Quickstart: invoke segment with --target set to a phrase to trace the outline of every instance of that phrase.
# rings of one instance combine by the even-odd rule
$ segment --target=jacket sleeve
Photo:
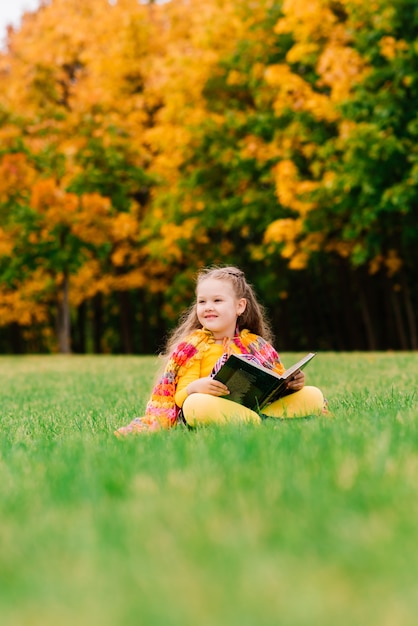
[[[188,385],[195,380],[201,377],[201,360],[197,360],[186,368],[181,368],[179,372],[175,396],[174,396],[176,405],[181,408],[185,400],[188,395],[186,390]]]

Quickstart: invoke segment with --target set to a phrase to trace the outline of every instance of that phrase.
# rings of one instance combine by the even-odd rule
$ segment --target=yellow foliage
[[[305,111],[310,113],[318,120],[325,120],[331,122],[337,120],[339,115],[329,97],[320,93],[315,92],[309,83],[300,76],[292,72],[289,66],[282,64],[277,64],[269,67],[266,71],[266,82],[276,89],[277,95],[274,105],[275,113],[279,116],[289,108],[295,111]]]
[[[377,273],[382,267],[386,267],[387,273],[389,277],[392,277],[399,272],[403,265],[403,261],[399,256],[397,251],[393,249],[390,249],[386,257],[384,255],[380,254],[374,257],[369,263],[369,273],[373,275]]]
[[[52,178],[43,180],[41,179],[35,182],[32,188],[30,203],[32,208],[36,210],[43,218],[47,229],[51,229],[58,225],[64,224],[70,226],[72,223],[79,204],[78,196],[74,194],[66,192],[58,186]]]
[[[6,233],[0,226],[0,257],[4,256],[6,257],[10,257],[13,251],[14,245],[13,237],[8,233]]]
[[[223,239],[220,244],[219,249],[221,255],[226,256],[232,253],[234,249],[232,242],[227,239]]]
[[[34,169],[27,160],[26,155],[19,153],[6,154],[1,158],[0,165],[0,202],[7,202],[12,195],[12,197],[22,192],[29,191],[35,179],[36,173]]]
[[[350,2],[356,4],[356,13],[367,11],[369,18],[373,13],[370,8],[364,8],[363,3],[356,0],[340,0],[346,7],[348,18],[340,22],[332,0],[284,0],[282,8],[283,15],[278,21],[275,28],[277,34],[291,33],[294,43],[286,55],[287,64],[274,65],[266,70],[266,80],[275,92],[274,108],[276,115],[280,116],[288,110],[309,112],[318,121],[335,122],[339,123],[339,137],[341,141],[348,137],[356,125],[341,119],[338,105],[350,97],[353,85],[363,80],[369,70],[367,63],[352,46],[352,30],[355,20],[350,11]],[[331,172],[323,171],[324,164],[314,159],[318,147],[306,137],[306,128],[300,128],[297,119],[293,124],[289,124],[281,137],[278,148],[282,159],[274,169],[277,196],[280,203],[296,212],[301,217],[296,222],[280,220],[271,224],[266,233],[266,241],[282,242],[281,255],[289,260],[289,269],[301,269],[305,267],[310,253],[320,250],[325,244],[321,234],[315,233],[302,236],[303,218],[316,207],[310,196],[320,185],[332,188],[334,176]],[[291,65],[302,64],[313,68],[318,77],[315,83],[307,82],[302,76],[292,71]],[[343,256],[351,255],[352,245],[345,242],[334,241],[326,243],[328,251],[334,251]],[[293,159],[296,152],[311,162],[311,175],[302,177]]]
[[[122,241],[128,239],[135,239],[138,237],[140,228],[138,221],[134,216],[128,213],[119,213],[112,219],[112,230],[111,230],[113,241]]]
[[[108,293],[112,290],[109,277],[103,275],[101,266],[97,259],[90,259],[80,267],[76,273],[71,276],[69,294],[69,298],[71,306],[79,306],[82,302],[91,298],[98,293]]]
[[[182,0],[146,6],[136,0],[87,0],[56,0],[42,3],[41,10],[24,18],[22,28],[9,38],[9,50],[0,55],[1,108],[29,121],[24,128],[26,145],[36,158],[52,148],[65,160],[65,171],[58,180],[41,179],[23,154],[5,155],[0,162],[0,201],[8,201],[16,192],[30,194],[31,207],[39,214],[39,229],[28,235],[31,245],[54,241],[54,227],[66,226],[79,239],[96,245],[109,244],[115,276],[102,277],[99,261],[88,260],[70,281],[70,300],[75,305],[99,292],[145,286],[144,269],[138,269],[146,249],[145,244],[140,253],[134,244],[150,235],[149,248],[161,255],[154,269],[162,274],[168,261],[183,262],[190,240],[202,245],[210,243],[201,218],[188,218],[181,224],[173,224],[166,211],[155,205],[147,216],[148,231],[143,230],[138,212],[114,214],[110,200],[95,194],[76,195],[66,192],[82,169],[76,162],[80,150],[87,151],[89,139],[99,140],[105,148],[123,149],[135,164],[144,165],[174,196],[181,180],[181,168],[193,148],[193,126],[206,122],[222,125],[224,116],[208,108],[205,92],[223,71],[220,62],[236,52],[237,42],[252,39],[251,45],[257,46],[258,31],[252,27],[264,19],[275,3],[271,0],[246,3],[218,0]],[[264,105],[273,103],[276,116],[289,111],[309,113],[315,120],[338,124],[341,144],[350,136],[355,124],[341,120],[338,105],[350,97],[351,87],[368,73],[367,63],[352,46],[352,32],[362,13],[384,29],[393,17],[389,10],[382,11],[380,2],[367,3],[362,0],[338,0],[343,11],[355,4],[357,17],[339,18],[335,0],[282,0],[282,15],[275,28],[275,34],[291,33],[293,42],[284,63],[267,68],[258,60],[248,70],[251,81],[266,79],[255,98]],[[332,186],[333,174],[324,171],[326,163],[313,163],[317,147],[307,129],[296,119],[270,141],[251,134],[240,140],[240,158],[257,160],[261,164],[274,159],[282,159],[273,170],[279,204],[294,211],[297,217],[273,221],[265,233],[266,246],[278,244],[291,269],[305,268],[310,254],[325,245],[321,233],[304,234],[304,217],[317,206],[309,197],[319,184]],[[407,48],[405,42],[386,35],[380,41],[381,54],[390,60]],[[392,250],[385,259],[377,258],[370,263],[370,272],[382,266],[393,276],[403,263]],[[203,202],[180,188],[185,199],[179,211],[183,217],[207,210]],[[41,274],[22,288],[23,304],[47,288],[47,277]],[[12,310],[17,311],[24,324],[34,318],[14,294],[6,294]],[[21,130],[9,123],[0,128],[2,146],[11,146]],[[326,250],[349,257],[353,244],[336,240],[327,244]],[[227,86],[241,86],[249,77],[235,68],[226,76]],[[0,255],[10,255],[13,249],[12,235],[0,230]],[[245,204],[253,202],[256,191],[245,182],[236,188]],[[311,171],[304,179],[296,164],[295,151],[310,163]],[[215,157],[228,163],[237,157],[235,150],[224,150]],[[220,252],[227,257],[234,245],[225,239],[220,245]],[[165,288],[165,280],[157,277],[150,288],[159,291]],[[236,124],[247,121],[248,111],[235,112]],[[292,70],[294,65],[307,67],[306,75]],[[317,76],[317,82],[305,80],[303,75]],[[266,33],[274,47],[278,37]],[[161,223],[159,239],[152,238]],[[405,76],[405,85],[414,78]],[[254,53],[254,59],[266,58]],[[263,253],[254,249],[254,257]],[[244,226],[242,236],[249,235]]]
[[[130,253],[131,249],[129,245],[125,244],[121,244],[112,252],[111,257],[112,264],[116,267],[120,267],[124,266],[127,259]]]
[[[111,208],[111,204],[110,199],[101,195],[97,193],[91,193],[89,194],[83,194],[81,197],[81,210],[87,215],[100,217],[105,217],[109,215]]]
[[[388,253],[387,257],[385,258],[384,263],[387,269],[388,275],[390,278],[394,275],[399,272],[399,271],[403,265],[403,261],[399,257],[397,251],[391,248]]]
[[[109,241],[111,230],[111,222],[110,218],[111,204],[109,199],[96,193],[85,194],[80,197],[75,194],[66,192],[52,179],[40,179],[33,185],[31,196],[31,206],[38,212],[41,219],[39,233],[40,237],[46,241],[52,241],[53,237],[51,233],[55,227],[65,226],[77,237],[81,240],[99,246]],[[37,240],[36,235],[32,233],[31,238],[32,244]]]
[[[177,181],[179,168],[183,161],[184,157],[183,151],[186,145],[188,145],[191,139],[191,134],[183,125],[177,126],[174,124],[165,122],[144,131],[144,140],[149,143],[154,153],[154,157],[152,163],[152,171],[163,177],[169,183],[173,184]]]
[[[288,259],[292,259],[293,256],[297,254],[298,249],[294,241],[288,241],[282,248],[280,253],[283,258]]]
[[[300,234],[302,229],[302,221],[291,218],[282,219],[276,220],[270,224],[266,231],[264,239],[265,243],[276,242],[274,243],[290,242],[294,242]]]
[[[221,115],[208,110],[204,94],[208,80],[218,69],[218,62],[232,52],[240,38],[257,37],[251,33],[251,25],[262,19],[271,4],[271,0],[263,0],[252,5],[250,11],[245,3],[226,2],[218,0],[192,0],[188,2],[171,2],[164,5],[164,10],[155,14],[154,24],[158,29],[159,53],[150,58],[147,68],[149,79],[145,95],[149,107],[159,106],[153,127],[144,133],[144,139],[149,144],[153,157],[151,166],[152,171],[163,177],[173,191],[178,179],[178,171],[189,148],[191,140],[190,127],[206,122],[210,118],[216,122],[221,122]],[[230,85],[240,84],[243,78],[239,71],[232,70],[227,79]],[[254,69],[260,73],[260,66]]]
[[[318,41],[329,36],[334,27],[336,19],[334,14],[328,8],[329,2],[324,0],[284,0],[282,10],[284,15],[279,20],[274,30],[278,34],[291,33],[297,41],[309,40]]]
[[[304,250],[308,252],[316,252],[321,250],[324,244],[324,237],[323,233],[316,232],[314,233],[310,233],[305,236],[303,243]]]
[[[180,226],[173,224],[163,224],[160,231],[164,241],[164,253],[167,257],[178,261],[182,258],[183,254],[180,248],[178,243],[181,238],[182,240],[182,229]]]
[[[302,270],[306,268],[308,264],[309,258],[309,257],[305,252],[301,251],[293,255],[291,259],[290,260],[288,267],[293,270]]]
[[[339,125],[339,136],[341,140],[346,141],[350,136],[356,129],[358,125],[354,122],[350,120],[342,120],[340,124]]]
[[[369,262],[369,272],[372,276],[373,275],[377,273],[381,267],[383,260],[383,256],[379,254],[375,257]]]
[[[340,256],[344,258],[349,258],[353,250],[355,243],[341,240],[334,240],[327,243],[325,247],[325,252],[336,252]]]
[[[292,48],[289,51],[286,56],[286,61],[291,64],[295,64],[301,62],[310,58],[318,52],[318,44],[313,42],[301,42],[294,44]]]
[[[297,179],[297,169],[293,161],[289,160],[281,160],[275,168],[276,178],[276,193],[280,203],[284,206],[292,207],[295,196],[295,183]]]
[[[293,209],[303,216],[313,209],[315,205],[312,201],[304,198],[317,188],[319,183],[315,181],[298,179],[298,171],[293,161],[286,159],[279,162],[275,168],[276,182],[276,191],[279,201],[282,205]]]
[[[50,282],[50,278],[43,268],[37,268],[26,281],[21,284],[18,289],[9,289],[0,285],[0,326],[4,326],[14,323],[24,326],[48,322],[49,316],[49,312],[48,305],[42,297],[49,290]]]
[[[342,45],[337,42],[331,41],[324,49],[318,60],[317,69],[318,73],[321,77],[319,84],[328,86],[331,90],[330,97],[333,102],[337,104],[346,100],[349,96],[354,84],[359,82],[365,78],[369,69],[365,61],[356,50],[349,46]]]
[[[300,76],[292,75],[290,68],[282,66],[279,72],[277,67],[268,73],[267,78],[272,85],[279,88],[275,108],[276,112],[279,116],[287,106],[296,111],[305,109],[317,118],[335,122],[340,116],[334,106],[347,98],[354,84],[364,78],[368,69],[365,61],[354,48],[350,46],[351,38],[350,24],[339,23],[333,9],[333,0],[285,0],[283,7],[283,16],[276,25],[275,30],[278,34],[291,33],[295,43],[288,52],[286,59],[289,64],[306,63],[314,66],[319,78],[315,86],[320,89],[325,86],[330,88],[330,96],[316,93]],[[342,0],[346,3],[354,0]]]
[[[402,52],[408,49],[408,45],[406,41],[402,40],[397,40],[392,36],[385,36],[381,38],[379,43],[382,56],[383,56],[389,60],[393,60],[397,56],[399,52]]]
[[[109,278],[109,284],[112,291],[126,291],[136,289],[141,289],[148,284],[147,278],[141,268],[137,268],[123,274],[119,275],[115,275]]]
[[[81,240],[99,246],[109,241],[109,233],[111,226],[111,221],[109,216],[111,208],[111,203],[109,199],[96,193],[84,194],[80,197],[77,212],[70,224],[71,232]]]
[[[7,149],[12,149],[16,144],[16,140],[20,138],[21,134],[21,129],[16,126],[9,124],[4,124],[1,128],[1,136],[2,148],[6,150]]]
[[[236,70],[231,70],[228,75],[227,80],[227,84],[232,86],[237,85],[245,84],[246,80],[246,76]]]
[[[283,244],[280,250],[281,257],[288,260],[288,267],[292,270],[301,270],[306,268],[309,260],[309,253],[320,249],[322,244],[323,238],[320,234],[315,233],[302,237],[303,221],[299,219],[286,218],[275,221],[267,228],[264,239],[265,244],[275,243],[279,243]]]
[[[274,142],[265,142],[261,137],[254,135],[247,135],[241,142],[241,157],[244,159],[256,159],[258,162],[263,163],[278,156],[279,156],[279,151]]]

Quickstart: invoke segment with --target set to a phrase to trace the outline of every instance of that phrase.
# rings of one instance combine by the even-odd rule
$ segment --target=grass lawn
[[[0,624],[8,626],[416,626],[418,611],[418,452],[417,403],[418,357],[417,353],[321,353],[306,370],[308,382],[323,388],[334,417],[265,422],[259,426],[211,428],[191,432],[181,429],[119,441],[112,431],[143,411],[157,362],[153,357],[85,356],[1,357],[0,478]],[[300,354],[282,354],[284,362],[290,365]]]

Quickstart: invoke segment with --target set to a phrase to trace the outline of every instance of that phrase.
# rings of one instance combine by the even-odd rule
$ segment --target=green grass
[[[98,625],[103,626],[416,626],[418,611],[418,460],[417,403],[418,355],[411,353],[320,354],[306,372],[309,383],[320,386],[329,399],[333,417],[264,422],[261,426],[210,428],[191,432],[181,429],[120,441],[112,435],[114,429],[142,413],[157,361],[149,357],[0,357],[1,400],[0,441],[0,618],[2,626]],[[284,363],[294,362],[298,354],[285,354]]]

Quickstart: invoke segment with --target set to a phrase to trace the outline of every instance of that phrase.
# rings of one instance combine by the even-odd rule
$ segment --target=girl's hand
[[[304,373],[300,370],[298,370],[293,376],[290,381],[287,382],[286,388],[293,391],[297,391],[301,390],[304,386],[305,382],[305,377]]]
[[[189,384],[186,389],[188,394],[189,395],[193,393],[203,393],[216,396],[221,396],[228,395],[229,391],[228,387],[219,381],[215,380],[210,377],[205,377],[196,380]]]

